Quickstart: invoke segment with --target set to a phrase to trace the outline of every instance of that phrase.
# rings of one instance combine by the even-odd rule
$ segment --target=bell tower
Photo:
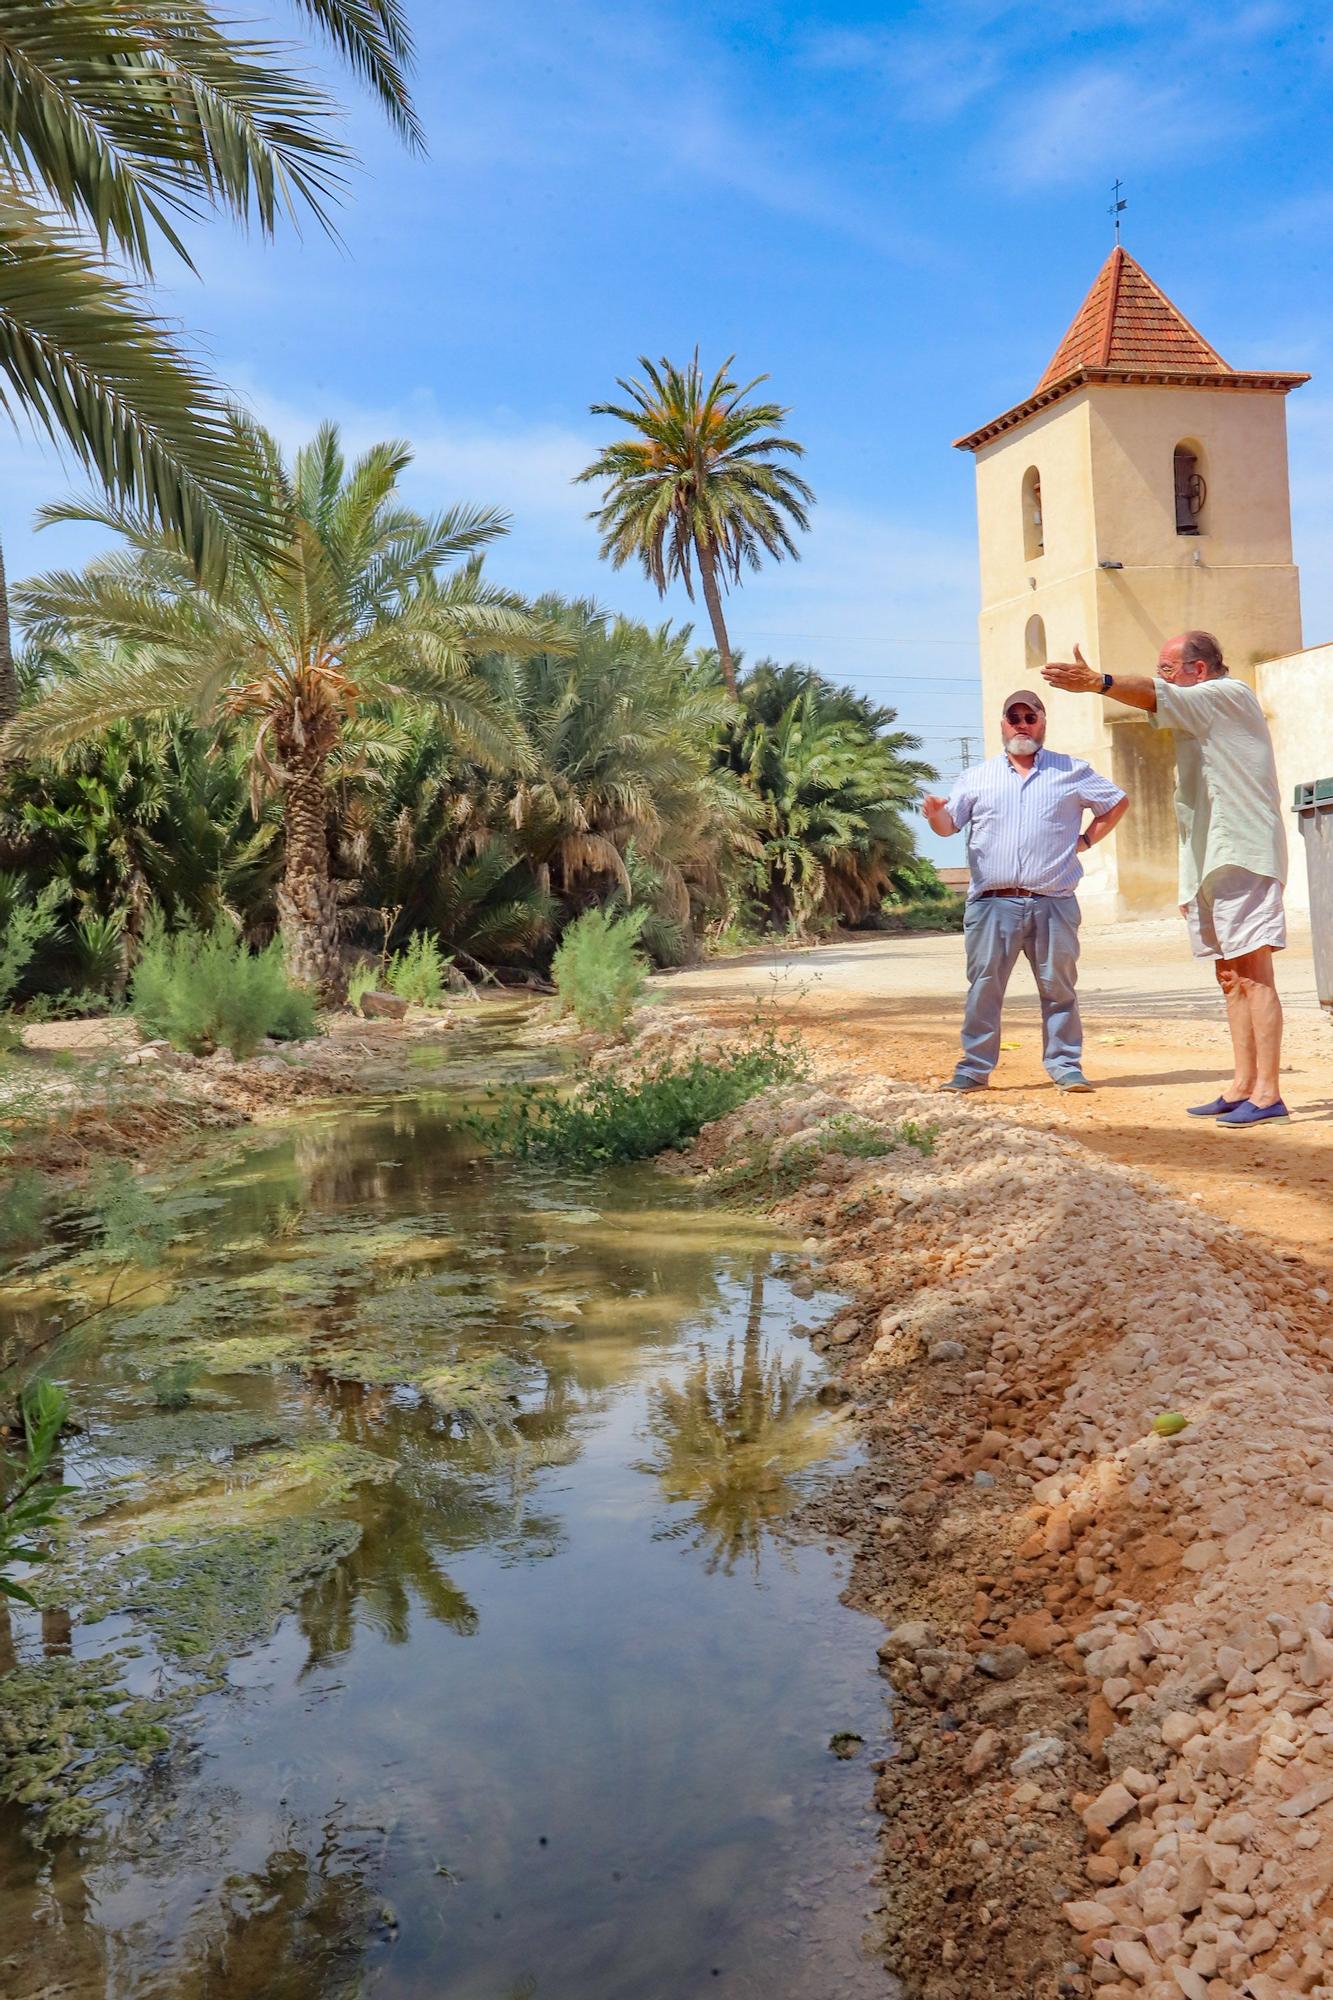
[[[975,456],[981,581],[980,648],[987,751],[999,749],[999,704],[1011,689],[1033,679],[1047,658],[1070,658],[1075,641],[1098,671],[1150,674],[1165,638],[1198,627],[1216,632],[1233,673],[1252,682],[1257,662],[1301,648],[1299,578],[1292,556],[1284,398],[1306,374],[1238,371],[1226,362],[1117,243],[1030,397],[955,443]],[[1097,917],[1175,910],[1176,872],[1172,741],[1118,704],[1047,691],[1050,745],[1086,757],[1130,792],[1132,806],[1115,839],[1095,849],[1083,891],[1084,908]]]

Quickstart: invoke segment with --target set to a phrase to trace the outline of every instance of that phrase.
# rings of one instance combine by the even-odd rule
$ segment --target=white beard
[[[1008,751],[1019,756],[1033,755],[1039,750],[1040,746],[1036,740],[1028,736],[1016,735],[1010,738],[1007,747]]]

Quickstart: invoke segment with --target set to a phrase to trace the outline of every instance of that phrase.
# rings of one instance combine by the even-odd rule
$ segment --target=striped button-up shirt
[[[1022,888],[1053,896],[1072,894],[1082,876],[1077,844],[1086,810],[1101,816],[1126,795],[1083,760],[1042,748],[1028,772],[1016,768],[1005,753],[965,770],[955,782],[947,806],[955,825],[966,833],[972,897],[987,889]]]

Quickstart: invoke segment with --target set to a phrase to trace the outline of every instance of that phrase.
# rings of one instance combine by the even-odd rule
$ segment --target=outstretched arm
[[[1043,677],[1049,685],[1068,691],[1099,694],[1150,713],[1157,710],[1157,684],[1152,678],[1101,675],[1088,666],[1076,643],[1073,662],[1048,664],[1042,670]]]

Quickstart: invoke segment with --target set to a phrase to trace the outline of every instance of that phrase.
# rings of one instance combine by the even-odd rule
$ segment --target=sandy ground
[[[1103,1155],[1154,1176],[1214,1212],[1325,1268],[1333,1254],[1333,1019],[1318,1004],[1308,931],[1296,931],[1278,969],[1287,1018],[1285,1092],[1293,1118],[1250,1133],[1224,1131],[1185,1117],[1185,1107],[1212,1096],[1230,1071],[1225,1019],[1210,968],[1191,962],[1174,920],[1084,928],[1080,981],[1086,1037],[1085,1068],[1098,1087],[1094,1096],[1058,1099],[1041,1070],[1040,1012],[1028,968],[1021,964],[1014,976],[1005,1017],[1005,1049],[987,1098],[972,1104],[1057,1124]],[[952,1073],[966,989],[961,936],[854,936],[817,949],[758,954],[672,975],[658,983],[674,1004],[741,1009],[762,998],[800,1028],[816,1052],[836,1054],[843,1065],[912,1082],[935,1083]]]

